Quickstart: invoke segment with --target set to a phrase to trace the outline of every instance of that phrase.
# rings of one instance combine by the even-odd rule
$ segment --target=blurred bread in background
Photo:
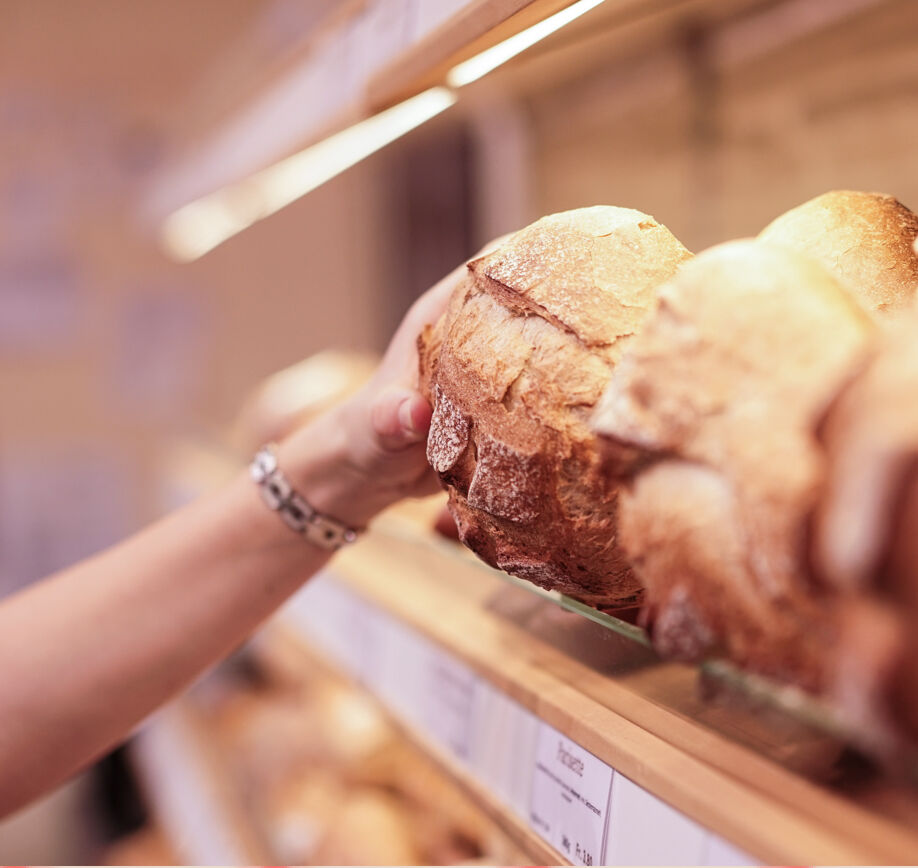
[[[871,314],[882,316],[905,309],[913,303],[918,293],[918,258],[912,246],[918,231],[918,216],[891,195],[845,190],[837,190],[820,195],[779,216],[760,233],[759,240],[789,247],[816,258],[846,287]]]
[[[318,353],[267,378],[248,396],[230,430],[229,439],[234,449],[247,456],[266,443],[280,441],[294,430],[357,392],[371,378],[379,359],[371,354],[329,349]]]
[[[828,459],[827,483],[812,524],[812,561],[818,578],[833,590],[864,602],[847,621],[850,631],[859,631],[859,640],[845,643],[852,653],[837,661],[836,692],[845,699],[850,713],[864,729],[904,731],[911,739],[918,739],[918,468],[918,311],[904,315],[880,336],[871,357],[830,408],[818,431]],[[857,697],[846,683],[853,673],[864,669],[863,656],[869,647],[882,656],[883,678],[870,695]]]
[[[760,672],[782,677],[816,690],[823,682],[825,651],[832,638],[832,625],[820,601],[811,594],[804,554],[803,526],[822,483],[822,461],[812,433],[814,425],[869,344],[874,326],[841,285],[816,261],[791,249],[749,240],[725,243],[701,253],[660,290],[659,308],[628,346],[593,417],[613,466],[631,480],[622,499],[621,542],[647,594],[644,616],[656,648],[664,655],[693,660],[720,654]]]

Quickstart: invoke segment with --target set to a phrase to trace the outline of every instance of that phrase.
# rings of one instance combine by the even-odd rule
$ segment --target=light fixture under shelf
[[[434,87],[339,132],[236,183],[229,185],[184,206],[173,213],[164,221],[161,234],[163,245],[174,259],[185,262],[193,261],[254,223],[271,215],[344,171],[386,145],[450,107],[456,100],[456,94],[446,87]]]
[[[160,233],[162,245],[172,258],[181,262],[194,261],[240,232],[310,192],[393,141],[444,111],[457,101],[457,89],[479,79],[533,45],[601,4],[605,0],[578,0],[569,6],[455,66],[448,72],[446,86],[435,86],[332,135],[248,177],[194,200],[170,214],[163,222]]]
[[[447,75],[447,84],[452,87],[461,87],[479,79],[527,49],[601,4],[606,0],[579,0],[571,5],[453,67]]]

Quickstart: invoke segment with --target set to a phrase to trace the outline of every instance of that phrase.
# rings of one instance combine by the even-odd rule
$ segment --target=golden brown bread
[[[824,581],[842,590],[862,590],[881,584],[909,596],[918,611],[918,527],[914,499],[918,494],[918,314],[905,316],[884,333],[869,361],[833,403],[820,428],[820,437],[828,452],[830,469],[826,493],[817,518],[814,539],[814,560]]]
[[[656,289],[691,255],[665,228],[647,215],[633,210],[600,206],[548,216],[519,232],[494,251],[469,263],[467,278],[455,292],[446,315],[420,339],[421,386],[433,401],[434,413],[428,443],[428,458],[449,492],[451,508],[463,541],[491,565],[599,606],[633,600],[639,589],[616,545],[616,485],[600,471],[589,416],[628,340],[637,332],[655,304]]]
[[[918,294],[918,258],[912,246],[918,234],[918,216],[891,196],[857,191],[832,191],[810,200],[778,217],[760,233],[759,240],[787,246],[816,258],[848,289],[869,312],[883,314],[908,308]]]
[[[845,644],[858,650],[847,656],[863,655],[864,641],[854,644],[855,638],[865,637],[876,645],[878,636],[885,637],[883,665],[875,668],[865,691],[874,701],[859,702],[847,685],[852,662],[844,657],[838,660],[834,690],[847,716],[867,730],[892,729],[918,740],[918,508],[918,311],[905,316],[884,333],[868,362],[834,402],[818,430],[828,458],[827,483],[813,522],[812,565],[823,583],[839,593],[857,599],[859,621],[851,621],[861,633]]]
[[[660,292],[659,307],[621,359],[593,419],[613,474],[633,477],[629,493],[621,498],[621,542],[647,594],[646,614],[656,646],[664,653],[692,659],[719,652],[747,666],[815,688],[823,682],[823,644],[831,637],[832,623],[821,600],[810,589],[804,555],[804,526],[822,482],[822,459],[812,432],[818,418],[864,351],[873,326],[837,281],[818,262],[787,248],[739,240],[710,249],[686,264]]]
[[[353,791],[336,806],[321,843],[312,859],[315,865],[424,865],[427,860],[415,841],[411,813],[397,797],[383,791],[369,789]]]

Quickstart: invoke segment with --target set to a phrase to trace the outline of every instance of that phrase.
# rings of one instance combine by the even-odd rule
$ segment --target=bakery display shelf
[[[781,683],[760,675],[744,671],[725,659],[710,659],[699,665],[698,674],[701,689],[709,693],[720,691],[731,693],[735,699],[751,707],[767,707],[819,733],[855,748],[864,741],[865,735],[843,719],[831,705],[795,686]],[[530,582],[492,568],[449,540],[420,531],[415,524],[396,513],[382,517],[381,528],[387,536],[433,547],[446,557],[460,560],[471,568],[480,570],[538,597],[551,601],[563,609],[581,616],[640,645],[650,648],[651,642],[647,631],[636,624],[552,590],[546,590]],[[914,785],[918,785],[918,751],[905,752],[903,745],[890,746],[889,753],[895,756],[899,774]],[[875,737],[871,746],[876,750],[879,743]]]
[[[674,811],[682,822],[710,832],[758,860],[770,863],[854,864],[912,862],[918,859],[918,797],[913,789],[882,776],[824,732],[719,680],[714,685],[695,667],[660,661],[633,633],[566,610],[555,599],[525,591],[460,553],[409,531],[410,522],[383,521],[372,535],[334,561],[333,575],[311,583],[280,618],[379,696],[416,733],[431,728],[448,750],[471,769],[491,774],[475,755],[475,708],[453,708],[454,695],[432,705],[423,685],[436,686],[447,671],[476,702],[505,702],[611,770],[610,774]],[[532,824],[532,793],[516,797],[514,816]],[[501,797],[507,805],[514,800],[505,790]]]
[[[326,3],[291,33],[282,52],[256,28],[237,47],[238,62],[248,70],[244,88],[232,76],[213,83],[205,101],[199,96],[175,133],[191,143],[163,165],[137,211],[144,223],[159,221],[191,201],[234,184],[292,154],[431,88],[452,87],[450,73],[456,66],[498,46],[573,5],[575,0],[446,0],[424,3],[407,0],[356,0],[346,3]],[[523,55],[526,60],[501,66],[502,83],[496,92],[532,93],[611,56],[620,56],[642,41],[681,31],[686,21],[745,23],[744,17],[780,2],[773,0],[620,0],[600,4],[562,30],[562,36],[539,41]],[[278,112],[278,105],[296,104],[297,112]],[[340,58],[348,58],[348,75],[340,75]],[[466,102],[473,115],[478,109],[477,96]],[[776,26],[767,19],[757,29]],[[832,15],[816,16],[816,25]],[[251,136],[253,126],[261,130],[258,137]],[[781,38],[780,21],[775,39]]]
[[[255,865],[270,864],[269,849],[241,800],[236,797],[236,791],[204,725],[190,700],[182,697],[155,714],[134,737],[130,746],[132,762],[148,805],[172,852],[185,864]]]
[[[556,850],[545,842],[511,811],[507,811],[496,794],[469,772],[434,738],[407,722],[406,717],[394,711],[392,706],[379,701],[380,709],[393,728],[435,762],[436,766],[472,800],[531,864],[548,865],[567,864],[567,860]],[[321,672],[324,678],[343,678],[351,683],[354,672],[335,655],[323,654],[288,618],[278,618],[253,640],[250,649],[266,671],[276,670],[289,679],[295,671]]]

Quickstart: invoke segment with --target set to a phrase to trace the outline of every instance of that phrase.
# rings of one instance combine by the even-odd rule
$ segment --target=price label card
[[[529,817],[531,784],[540,721],[522,706],[497,688],[481,682],[475,696],[476,701],[473,716],[473,733],[469,766],[480,780],[524,821]]]
[[[530,808],[530,826],[544,839],[573,863],[583,865],[604,864],[604,848],[613,774],[612,768],[547,724],[541,723],[538,736]]]
[[[433,648],[429,660],[426,709],[426,721],[428,733],[438,743],[463,762],[469,761],[472,734],[472,719],[479,679],[466,665]]]
[[[405,723],[415,727],[424,726],[424,702],[426,698],[426,676],[430,651],[424,640],[408,627],[396,621],[390,621],[387,627],[382,669],[379,680],[371,687],[387,708]]]
[[[172,706],[167,706],[151,718],[138,733],[131,746],[132,754],[139,763],[157,809],[157,815],[169,837],[180,846],[180,855],[191,864],[246,864],[250,859],[245,845],[240,839],[232,822],[221,810],[215,781],[202,763],[199,745],[195,744],[184,721]]]
[[[705,858],[699,863],[708,866],[754,866],[762,863],[740,850],[727,841],[721,838],[711,831],[708,837]]]
[[[617,865],[705,865],[705,851],[708,835],[707,830],[618,772],[614,777],[605,854],[608,863]]]

